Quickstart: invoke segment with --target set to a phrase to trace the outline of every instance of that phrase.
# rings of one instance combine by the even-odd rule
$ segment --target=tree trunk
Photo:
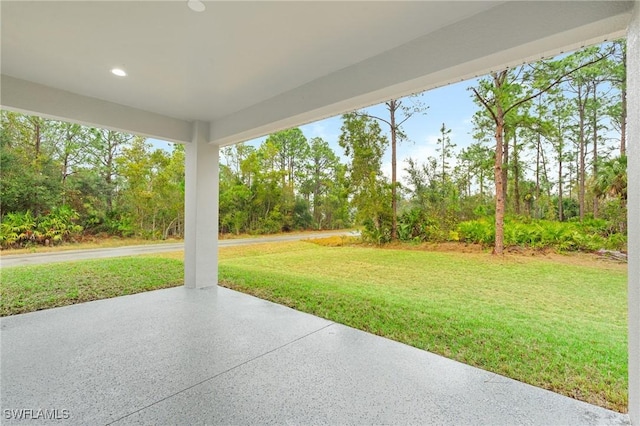
[[[579,120],[578,155],[578,188],[579,192],[578,196],[579,200],[579,218],[581,222],[584,220],[585,212],[585,176],[586,172],[585,167],[585,158],[586,154],[585,149],[585,106],[581,95],[581,91],[579,87],[577,102],[578,100]]]
[[[562,154],[560,150],[558,165],[558,215],[559,221],[564,221],[563,212],[563,188],[562,165]]]
[[[593,178],[596,179],[598,172],[598,136],[597,95],[596,87],[597,83],[595,80],[592,84],[593,84],[593,102],[594,102],[592,114],[593,138],[593,163],[592,167],[593,173]],[[594,218],[598,218],[598,197],[594,196],[593,201],[593,214]]]
[[[495,242],[493,252],[496,255],[503,255],[504,247],[504,211],[505,203],[504,190],[505,183],[503,180],[503,159],[504,145],[503,141],[504,135],[504,115],[501,105],[497,102],[496,115],[496,131],[495,135],[496,143],[496,153],[494,169],[495,181],[495,194],[496,198],[495,219]]]
[[[398,106],[396,101],[393,100],[387,103],[390,112],[391,146],[391,158],[392,174],[391,178],[392,202],[392,225],[391,240],[397,240],[397,213],[396,178],[397,180],[396,171],[396,146],[397,130],[396,125],[395,112]]]
[[[547,196],[550,200],[551,196],[551,189],[549,184],[550,180],[548,174],[547,165],[544,153],[544,150],[541,151],[542,167],[543,175],[545,183]]]
[[[32,122],[34,126],[34,158],[37,159],[39,158],[41,149],[41,129],[40,120],[37,116],[32,119]]]
[[[541,140],[541,136],[539,131],[537,134],[536,157],[536,174],[535,172],[536,178],[536,203],[537,203],[540,197],[540,162]]]
[[[568,181],[569,185],[569,195],[568,193],[569,199],[572,199],[573,193],[573,178],[574,180],[573,174],[574,166],[571,162],[568,167],[569,167],[569,177]]]
[[[112,185],[112,181],[114,173],[114,169],[115,141],[112,139],[115,132],[109,131],[107,135],[107,155],[105,167],[106,167],[105,176],[105,181],[107,185],[107,200],[106,198],[107,211],[110,212],[113,210],[113,199],[114,193]]]
[[[627,101],[626,84],[623,84],[621,92],[621,117],[620,121],[621,125],[620,148],[620,155],[625,157],[626,153],[626,133],[627,111]],[[622,64],[625,70],[624,74],[626,77],[626,51],[624,48],[623,51]]]
[[[502,159],[503,163],[501,171],[502,173],[502,188],[503,198],[505,206],[508,198],[508,180],[509,158],[509,143],[505,135],[504,125],[503,123],[502,132],[503,136],[502,137],[503,152]],[[504,116],[502,119],[504,124]]]
[[[514,194],[513,192],[514,200],[514,205],[515,213],[519,215],[521,213],[520,204],[520,199],[519,176],[519,163],[517,145],[517,139],[516,134],[514,129],[513,142],[513,164]]]

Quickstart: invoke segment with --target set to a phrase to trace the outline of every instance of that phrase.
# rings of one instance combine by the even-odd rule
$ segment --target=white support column
[[[640,3],[636,1],[627,36],[627,133],[628,177],[628,320],[629,334],[628,339],[629,349],[629,414],[632,425],[640,425]]]
[[[194,122],[193,127],[192,142],[185,145],[186,156],[185,163],[185,223],[184,276],[185,286],[189,288],[200,288],[217,285],[218,275],[218,224],[219,162],[219,146],[208,143],[209,135],[209,124],[204,122]]]

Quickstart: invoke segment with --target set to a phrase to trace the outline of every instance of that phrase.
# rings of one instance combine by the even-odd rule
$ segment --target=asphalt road
[[[0,259],[0,267],[5,267],[31,265],[90,259],[99,259],[103,258],[131,256],[144,254],[181,251],[185,248],[183,243],[166,243],[161,244],[130,246],[110,248],[75,250],[56,252],[15,255],[2,255]],[[279,235],[254,238],[232,239],[219,241],[219,247],[235,246],[286,241],[294,241],[340,235],[357,235],[354,233],[339,231],[329,232],[307,234]]]

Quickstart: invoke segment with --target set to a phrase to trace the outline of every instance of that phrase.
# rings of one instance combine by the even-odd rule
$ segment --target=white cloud
[[[339,117],[333,117],[331,118],[311,123],[300,127],[307,139],[319,137],[330,143],[337,142],[339,135],[339,131],[341,122]]]
[[[303,131],[308,139],[313,139],[311,138],[319,137],[325,140],[329,139],[328,138],[327,127],[323,122],[316,122],[303,126]]]

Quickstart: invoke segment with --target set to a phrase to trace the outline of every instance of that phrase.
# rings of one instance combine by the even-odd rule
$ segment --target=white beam
[[[491,71],[521,64],[612,38],[623,36],[627,25],[632,2],[544,2],[544,7],[538,2],[512,1],[425,36],[352,66],[333,73],[258,104],[214,121],[210,128],[211,141],[222,146],[254,138],[282,129],[296,126],[388,100],[482,75]]]
[[[629,357],[628,361],[629,377],[629,414],[632,425],[640,425],[640,3],[636,2],[634,10],[627,34],[627,121],[628,189],[628,323],[629,330],[628,343]]]
[[[219,147],[208,143],[208,136],[209,124],[204,122],[194,122],[193,127],[193,141],[185,146],[186,153],[185,166],[185,239],[184,250],[185,286],[189,288],[201,288],[217,285],[218,263],[218,233]]]
[[[0,82],[0,105],[5,109],[31,114],[35,114],[43,117],[81,124],[93,127],[100,127],[180,143],[187,143],[191,141],[191,123],[189,122],[134,108],[72,93],[8,76],[2,74]]]

